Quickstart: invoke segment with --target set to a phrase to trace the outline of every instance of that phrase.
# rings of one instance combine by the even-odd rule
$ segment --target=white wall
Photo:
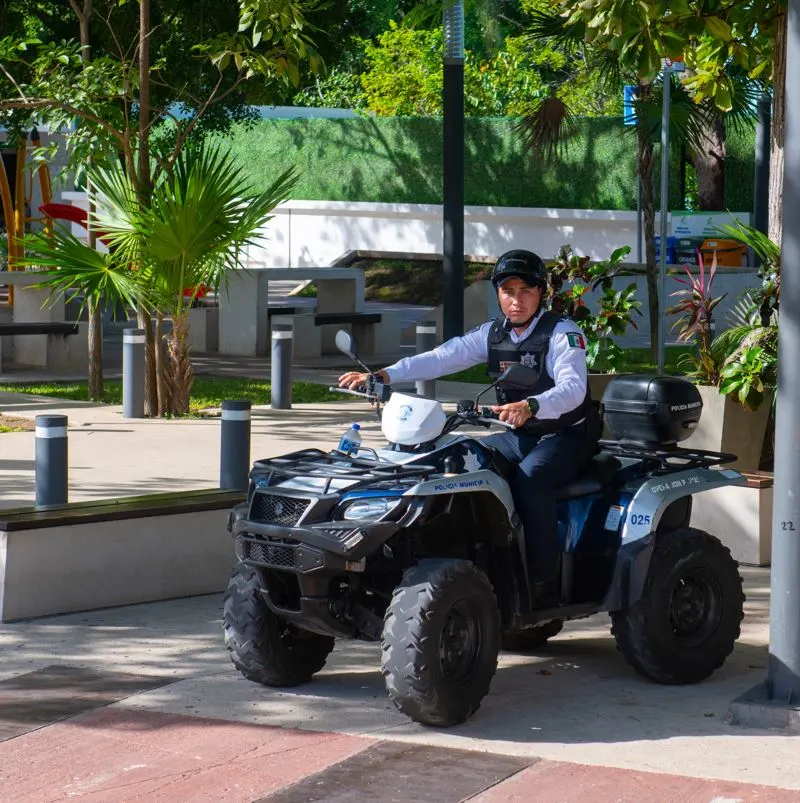
[[[327,266],[347,251],[356,250],[398,251],[416,253],[442,253],[442,208],[438,205],[429,205],[291,201],[278,207],[265,232],[265,239],[249,251],[249,260],[263,266]],[[606,258],[614,248],[629,244],[636,259],[636,213],[625,211],[515,208],[511,207],[465,207],[465,254],[495,256],[512,247],[526,247],[550,258],[564,244],[571,243],[583,253],[597,259]]]
[[[312,201],[285,202],[276,208],[272,218],[264,228],[257,244],[248,249],[246,259],[253,267],[329,266],[346,252],[358,250],[429,254],[442,252],[442,205]],[[576,251],[596,259],[606,259],[616,247],[631,246],[628,262],[637,262],[637,213],[632,211],[503,207],[465,207],[465,254],[495,257],[513,247],[532,249],[547,259],[553,257],[562,245],[571,244]],[[63,201],[86,207],[85,194],[65,191]],[[676,228],[685,227],[684,218],[674,215]],[[727,222],[728,215],[715,215],[715,222]],[[674,217],[670,213],[667,220],[671,231]],[[743,219],[749,221],[749,214],[735,213]],[[81,229],[73,227],[75,236],[81,236]]]

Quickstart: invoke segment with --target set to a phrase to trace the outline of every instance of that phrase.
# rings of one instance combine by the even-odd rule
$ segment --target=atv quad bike
[[[385,388],[371,375],[362,395],[376,407],[388,445],[376,450],[361,447],[354,455],[308,448],[253,464],[247,500],[230,511],[229,525],[238,558],[224,600],[224,639],[235,667],[248,679],[273,687],[307,683],[324,665],[337,637],[381,642],[381,666],[388,694],[402,713],[427,726],[451,726],[462,722],[477,710],[490,687],[501,649],[534,649],[559,632],[564,621],[608,611],[619,650],[637,672],[661,684],[701,682],[722,665],[739,635],[744,596],[736,562],[717,537],[689,526],[693,494],[745,481],[740,473],[720,467],[735,456],[678,447],[699,421],[702,404],[697,388],[683,379],[664,376],[619,376],[609,384],[600,409],[614,440],[602,440],[586,473],[558,493],[561,547],[560,604],[542,610],[532,602],[523,533],[507,481],[512,467],[465,428],[504,426],[489,409],[467,400],[447,415],[439,402]],[[523,365],[513,365],[494,383],[504,387],[528,388],[535,374]],[[360,364],[353,339],[339,331],[336,345]]]

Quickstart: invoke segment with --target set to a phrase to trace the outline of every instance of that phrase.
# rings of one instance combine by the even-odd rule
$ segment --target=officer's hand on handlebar
[[[495,405],[491,407],[491,410],[496,413],[499,419],[517,428],[522,427],[531,418],[532,414],[529,406],[526,400],[510,403],[503,405]]]
[[[369,389],[371,383],[369,381],[370,374],[361,372],[351,371],[340,376],[338,381],[339,387],[344,387],[353,390],[360,389],[362,385]],[[389,383],[388,377],[382,369],[371,375],[378,378],[384,385]]]

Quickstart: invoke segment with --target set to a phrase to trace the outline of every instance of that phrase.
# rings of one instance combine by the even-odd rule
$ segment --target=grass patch
[[[649,348],[630,348],[625,351],[625,361],[618,373],[654,373],[656,369],[655,363],[651,360]],[[680,362],[683,356],[693,352],[693,346],[674,346],[666,348],[665,355],[665,374],[685,375],[685,371]],[[492,380],[486,372],[486,365],[482,364],[453,374],[442,377],[442,380],[474,383],[479,384],[490,384]],[[591,372],[603,372],[604,366],[598,365]]]
[[[269,382],[252,379],[199,376],[194,380],[190,402],[190,415],[198,415],[202,410],[220,406],[223,400],[250,400],[253,405],[268,405],[271,400],[271,386]],[[22,393],[69,400],[88,401],[88,382],[57,383],[0,384],[0,391]],[[292,403],[307,403],[349,400],[353,397],[328,391],[327,386],[315,383],[299,382],[293,384]],[[122,384],[118,379],[104,382],[104,403],[114,405],[122,404]]]

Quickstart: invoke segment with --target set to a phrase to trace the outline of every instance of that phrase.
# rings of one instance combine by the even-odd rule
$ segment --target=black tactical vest
[[[534,370],[538,378],[526,390],[496,388],[498,405],[519,401],[542,393],[554,387],[555,383],[546,370],[546,360],[554,328],[563,317],[556,312],[545,311],[528,337],[517,343],[512,342],[510,333],[504,329],[502,319],[495,319],[488,335],[488,375],[496,379],[511,363],[520,363]],[[591,395],[587,380],[586,395],[583,402],[575,409],[564,414],[557,419],[538,420],[532,417],[525,425],[524,430],[532,434],[542,435],[560,431],[569,427],[590,415],[592,406]]]

